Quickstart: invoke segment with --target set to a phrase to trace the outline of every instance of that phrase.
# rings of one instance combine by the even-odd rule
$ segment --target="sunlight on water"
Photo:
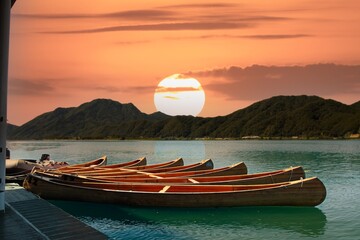
[[[300,165],[304,167],[307,177],[318,176],[324,183],[327,189],[327,198],[320,206],[307,208],[269,207],[190,209],[177,209],[137,208],[113,205],[56,201],[51,201],[86,223],[103,232],[113,239],[276,239],[357,239],[360,234],[360,176],[360,141],[352,141],[12,141],[8,142],[12,158],[31,158],[38,159],[42,153],[49,153],[53,159],[78,163],[97,158],[106,154],[110,163],[125,162],[146,155],[149,164],[168,161],[182,156],[186,164],[191,164],[206,158],[210,158],[214,161],[215,167],[222,167],[242,161],[246,163],[250,173],[273,170]]]

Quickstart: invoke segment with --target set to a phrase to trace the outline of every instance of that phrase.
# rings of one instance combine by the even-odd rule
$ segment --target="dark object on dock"
[[[106,165],[107,161],[107,157],[105,156],[82,164],[70,165],[66,162],[61,162],[50,160],[50,154],[42,154],[42,155],[39,161],[30,159],[20,159],[16,160],[10,159],[6,160],[6,183],[17,183],[20,185],[22,185],[25,178],[34,168],[39,170],[62,169],[66,169],[70,166],[77,167],[88,167],[93,166],[91,167]]]
[[[47,161],[51,160],[50,159],[50,155],[48,154],[42,154],[42,155],[39,161],[42,162],[46,160]]]
[[[53,169],[66,166],[68,165],[68,163],[55,161],[50,159],[50,155],[48,154],[42,154],[41,158],[39,160],[31,159],[9,159],[11,158],[6,159],[6,182],[9,183],[17,183],[22,186],[22,183],[27,174],[31,172],[31,171],[34,167],[44,169]],[[10,156],[10,150],[9,152],[9,158]]]
[[[6,150],[6,159],[10,159],[10,151],[7,147]]]

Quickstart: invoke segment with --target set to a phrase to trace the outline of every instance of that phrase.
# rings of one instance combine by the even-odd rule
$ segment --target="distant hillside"
[[[14,131],[18,128],[18,126],[11,124],[7,124],[7,136],[8,138],[13,135]]]
[[[351,105],[351,106],[355,108],[360,109],[360,101],[359,101],[355,103]]]
[[[242,138],[248,136],[257,136],[263,138],[290,138],[296,136],[302,138],[331,138],[336,137],[341,138],[360,132],[360,111],[359,102],[349,106],[333,100],[327,100],[314,96],[278,96],[261,101],[226,116],[211,118],[206,118],[186,116],[179,116],[171,117],[159,112],[148,115],[140,111],[132,104],[124,104],[106,99],[98,99],[74,108],[59,108],[53,111],[41,115],[11,132],[10,139],[95,139],[114,138],[118,139],[131,138],[189,139],[202,138]]]
[[[348,133],[354,133],[358,131],[360,126],[360,111],[354,108],[332,100],[325,100],[319,97],[313,96],[278,96],[254,104],[244,109],[235,112],[227,116],[226,119],[213,134],[217,137],[227,137],[248,136],[253,135],[267,137],[275,136],[282,137],[300,136],[319,137],[341,137]]]
[[[45,113],[39,116],[25,124],[17,128],[10,137],[16,139],[51,139],[74,138],[101,138],[105,136],[101,131],[104,126],[113,127],[125,122],[131,122],[137,120],[156,120],[166,118],[166,115],[160,114],[148,115],[139,111],[132,103],[124,104],[108,99],[98,99],[93,101],[83,104],[78,107],[68,108],[58,108],[51,112]]]

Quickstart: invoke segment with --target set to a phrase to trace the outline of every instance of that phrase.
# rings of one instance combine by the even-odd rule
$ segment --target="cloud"
[[[55,89],[54,85],[55,85],[54,81],[47,79],[40,80],[20,79],[14,78],[9,80],[9,92],[14,95],[39,96],[50,95],[55,91]]]
[[[17,18],[34,19],[59,20],[64,20],[68,19],[72,20],[91,19],[119,19],[127,21],[136,21],[147,22],[151,21],[164,22],[170,22],[179,21],[187,19],[192,19],[192,21],[213,21],[211,22],[222,21],[244,22],[253,21],[277,21],[292,20],[292,18],[280,16],[258,15],[245,14],[239,9],[227,12],[219,12],[217,8],[221,7],[232,6],[228,4],[205,4],[195,5],[180,5],[183,6],[193,7],[200,6],[202,7],[206,6],[216,8],[206,12],[206,13],[194,11],[190,12],[182,10],[178,11],[173,11],[153,9],[135,10],[126,11],[95,14],[86,14],[82,13],[68,14],[16,14],[13,15]]]
[[[191,37],[171,37],[165,38],[169,40],[173,40],[200,39],[219,39],[217,38],[226,39],[224,38],[234,39],[238,38],[239,39],[245,39],[266,40],[287,39],[314,37],[314,35],[304,34],[281,34],[261,35],[240,35],[220,34],[216,34],[212,35],[203,35]]]
[[[303,34],[273,34],[271,35],[251,35],[237,36],[240,38],[256,39],[261,40],[269,40],[280,39],[284,39],[301,38],[312,37],[315,35]]]
[[[127,91],[129,91],[137,93],[147,93],[151,92],[150,93],[155,91],[156,86],[149,85],[151,86],[135,86],[129,87],[128,86]]]
[[[176,12],[160,10],[147,9],[149,10],[136,10],[119,12],[104,14],[103,13],[103,17],[112,18],[123,18],[123,19],[140,21],[149,20],[173,20],[174,18],[177,14]]]
[[[129,93],[127,92],[136,93],[147,93],[155,91],[156,86],[133,86],[119,87],[116,85],[101,85],[89,83],[85,85],[72,85],[71,88],[87,91],[102,91],[108,93]]]
[[[93,14],[80,13],[70,14],[15,14],[14,16],[18,18],[32,19],[59,20],[66,20],[89,21],[89,19],[96,19],[98,26],[94,26],[92,21],[92,27],[88,29],[70,29],[50,31],[40,31],[37,33],[58,34],[84,34],[123,31],[164,31],[199,30],[219,30],[240,29],[258,26],[260,24],[270,22],[275,22],[290,21],[295,19],[284,16],[272,16],[264,14],[251,13],[247,12],[237,4],[227,3],[212,3],[208,4],[183,4],[173,5],[149,9],[143,9]],[[114,21],[108,20],[119,20],[123,25],[114,25]]]
[[[360,97],[360,65],[355,66],[328,64],[313,64],[315,65],[297,66],[264,66],[256,65],[244,68],[234,66],[227,68],[208,70],[210,71],[190,72],[185,74],[201,79],[205,90],[216,92],[226,96],[232,100],[256,100],[266,98],[277,95],[300,95],[305,94],[309,95],[330,96],[340,94],[358,94]],[[208,80],[208,84],[203,83]]]
[[[78,77],[74,78],[55,78],[27,79],[13,78],[9,80],[9,93],[14,95],[33,96],[53,96],[56,92],[56,95],[65,95],[70,92],[81,92],[92,91],[110,93],[125,93],[129,92],[134,93],[150,93],[155,91],[156,86],[121,86],[110,84],[106,85],[102,84],[101,85],[90,81],[89,79],[85,80]]]
[[[75,14],[14,14],[15,17],[19,18],[42,19],[88,19],[95,18],[110,19],[108,18],[120,19],[136,21],[157,20],[173,20],[176,13],[171,11],[163,10],[157,10],[149,9],[147,10],[135,10],[115,12],[99,14],[83,14],[79,13]]]
[[[99,28],[79,30],[64,31],[42,32],[40,33],[64,34],[70,34],[91,33],[109,32],[120,31],[164,31],[187,30],[208,30],[229,29],[233,29],[246,28],[251,26],[250,24],[244,23],[220,22],[182,22],[178,23],[164,23],[156,24],[134,25],[130,25],[118,26]]]
[[[179,98],[178,97],[170,96],[165,96],[162,98],[165,98],[173,100],[179,100]]]
[[[254,15],[256,16],[247,15],[236,13],[233,14],[229,13],[225,14],[213,13],[214,14],[200,15],[196,18],[201,19],[212,19],[216,18],[216,19],[224,21],[243,22],[267,22],[284,21],[295,20],[294,18],[284,17],[275,16],[263,15]]]
[[[156,92],[174,92],[174,93],[178,92],[182,92],[197,91],[201,91],[202,89],[200,85],[199,87],[195,88],[197,87],[158,87],[156,88]]]
[[[227,3],[211,3],[207,4],[183,4],[171,5],[160,7],[158,8],[176,8],[174,9],[183,8],[232,8],[238,6],[237,4]]]

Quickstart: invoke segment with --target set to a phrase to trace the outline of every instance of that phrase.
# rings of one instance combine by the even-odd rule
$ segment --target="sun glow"
[[[181,74],[174,74],[162,80],[158,85],[155,91],[154,98],[155,105],[157,110],[169,115],[173,116],[178,115],[189,115],[196,116],[202,111],[205,101],[205,93],[199,81],[194,78],[189,77]]]

